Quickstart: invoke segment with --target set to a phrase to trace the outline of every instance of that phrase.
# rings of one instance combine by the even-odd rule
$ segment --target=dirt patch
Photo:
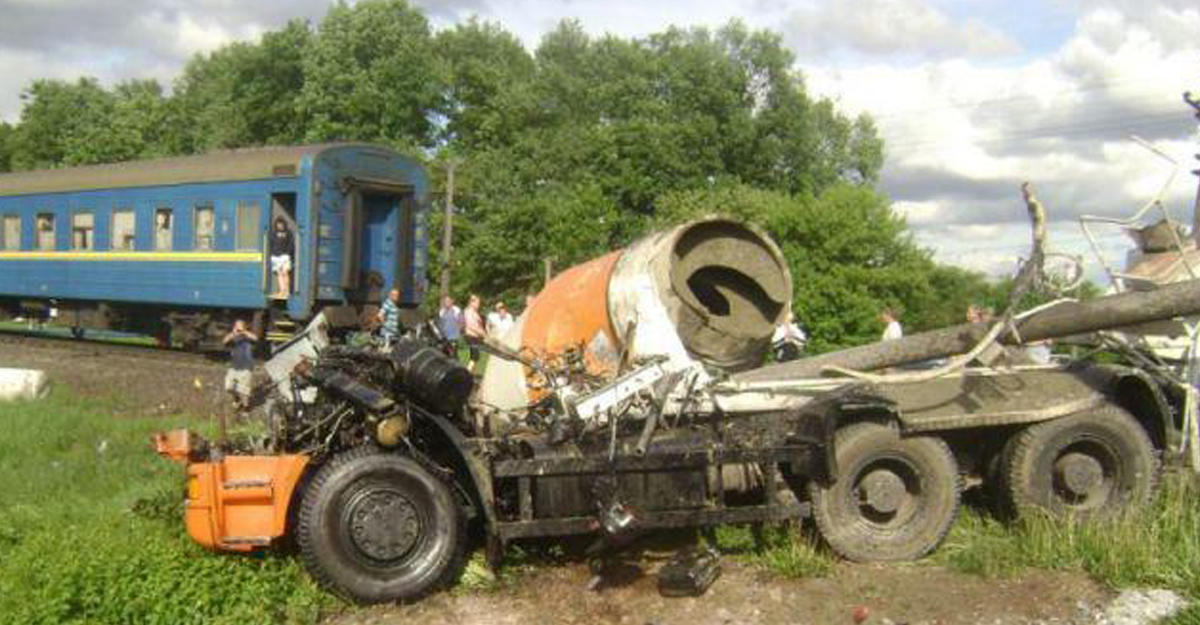
[[[453,592],[438,594],[411,606],[366,608],[331,619],[328,625],[475,625],[583,624],[658,625],[719,625],[757,623],[772,625],[855,623],[853,612],[861,605],[869,611],[863,624],[1012,625],[1032,623],[1065,624],[1091,622],[1086,607],[1105,604],[1111,594],[1080,573],[1030,571],[1012,579],[989,579],[957,573],[931,565],[839,565],[828,579],[784,580],[757,569],[726,560],[723,574],[706,595],[698,598],[663,598],[657,593],[654,573],[659,563],[643,562],[643,573],[624,586],[593,592],[584,589],[589,577],[586,567],[580,564],[538,569],[505,588],[494,592]]]
[[[4,335],[0,343],[0,367],[32,368],[45,370],[52,386],[67,388],[79,396],[93,398],[131,416],[148,416],[187,415],[205,417],[230,408],[230,404],[222,389],[225,363],[199,355],[171,352],[156,353],[150,350],[125,350],[120,347],[87,341],[73,342]]]

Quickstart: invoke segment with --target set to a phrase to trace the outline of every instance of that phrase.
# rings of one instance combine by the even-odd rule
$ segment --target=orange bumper
[[[187,463],[187,497],[185,511],[185,523],[190,536],[206,548],[230,551],[249,551],[270,545],[272,541],[286,533],[289,506],[296,486],[310,460],[307,455],[284,455],[268,456],[228,455],[217,461],[189,462],[193,449],[193,436],[184,429],[154,435],[155,450],[164,457]]]

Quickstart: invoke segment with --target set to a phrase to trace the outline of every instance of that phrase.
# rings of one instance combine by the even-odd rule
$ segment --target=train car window
[[[54,215],[50,213],[39,213],[36,217],[36,230],[35,235],[37,249],[44,251],[53,251],[55,248],[55,222]]]
[[[155,210],[154,233],[154,250],[165,251],[172,249],[172,234],[173,222],[171,208],[159,208]]]
[[[0,231],[0,243],[2,243],[4,250],[19,250],[21,245],[20,219],[20,215],[5,215],[3,218],[3,227]]]
[[[86,211],[72,214],[72,250],[78,250],[89,251],[94,249],[94,214]]]
[[[194,250],[212,250],[214,247],[214,209],[212,203],[196,204],[194,211]]]
[[[115,209],[112,214],[111,237],[111,250],[134,250],[136,238],[136,219],[134,211],[129,209]]]
[[[261,244],[260,226],[261,212],[260,203],[239,200],[236,213],[237,224],[235,246],[238,251],[259,251]]]

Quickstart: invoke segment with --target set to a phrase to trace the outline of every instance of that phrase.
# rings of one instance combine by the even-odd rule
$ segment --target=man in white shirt
[[[885,308],[879,314],[879,320],[886,325],[881,337],[881,341],[896,340],[903,338],[903,331],[901,326],[897,319],[896,313],[891,308]]]
[[[513,325],[514,321],[512,316],[508,311],[505,303],[503,301],[495,303],[493,312],[488,314],[486,323],[488,336],[498,340],[503,337]]]

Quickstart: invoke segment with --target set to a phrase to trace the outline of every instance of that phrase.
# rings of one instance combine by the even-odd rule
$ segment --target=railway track
[[[8,348],[24,349],[51,350],[81,358],[107,358],[114,357],[123,360],[134,360],[142,362],[170,363],[176,366],[185,366],[203,368],[223,367],[226,363],[222,353],[199,353],[182,351],[175,349],[95,339],[77,339],[72,337],[41,332],[0,329],[0,345]]]

